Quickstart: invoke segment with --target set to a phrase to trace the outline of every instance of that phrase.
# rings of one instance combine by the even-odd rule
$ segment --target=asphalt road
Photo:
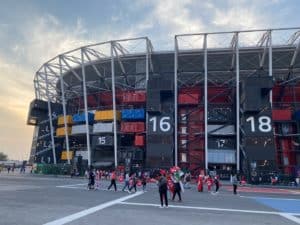
[[[169,202],[169,208],[159,208],[159,198],[156,184],[147,184],[147,192],[138,191],[135,195],[120,191],[122,184],[118,186],[118,191],[107,191],[108,181],[101,181],[100,190],[89,192],[86,188],[87,180],[80,179],[45,177],[39,177],[27,175],[9,175],[0,173],[0,225],[13,225],[17,224],[30,225],[45,224],[49,225],[72,224],[80,225],[85,224],[109,225],[126,224],[133,225],[137,224],[150,225],[197,225],[202,224],[209,225],[214,224],[227,225],[261,225],[266,224],[279,225],[300,224],[300,190],[290,190],[255,188],[239,188],[239,195],[233,196],[230,186],[223,186],[218,194],[213,194],[206,192],[198,193],[194,186],[183,193],[183,201],[178,203],[177,199]]]

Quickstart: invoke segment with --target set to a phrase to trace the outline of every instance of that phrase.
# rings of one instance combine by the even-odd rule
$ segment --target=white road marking
[[[55,186],[61,188],[66,188],[76,186],[81,186],[86,185],[87,187],[87,183],[81,183],[77,184],[73,184],[67,185]]]
[[[96,212],[105,208],[118,204],[123,201],[133,198],[142,194],[144,193],[142,192],[137,192],[137,193],[130,195],[114,200],[107,202],[91,208],[84,210],[79,212],[62,218],[45,224],[43,225],[62,225],[70,222],[80,218]]]
[[[300,224],[300,219],[294,216],[300,216],[300,213],[284,213],[273,211],[267,211],[247,210],[234,209],[222,208],[216,208],[204,207],[200,207],[177,205],[169,205],[169,208],[191,209],[202,210],[214,211],[231,212],[251,213],[256,214],[263,214],[274,215],[278,215],[297,223]],[[119,204],[130,205],[143,206],[158,207],[161,205],[159,204],[142,203],[128,202],[120,202]]]
[[[299,199],[289,198],[281,198],[267,197],[252,196],[239,196],[243,198],[258,199],[256,198],[263,199],[277,200],[281,200],[296,201],[300,201],[300,197]]]
[[[296,214],[285,213],[281,213],[278,215],[280,215],[285,218],[294,222],[298,224],[300,224],[300,218],[298,218],[294,216]]]

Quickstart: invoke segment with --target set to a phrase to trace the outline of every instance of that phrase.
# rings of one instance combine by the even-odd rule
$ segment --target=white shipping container
[[[84,124],[80,125],[78,125],[72,126],[72,135],[79,134],[86,134],[86,125]],[[89,126],[89,131],[91,134],[92,130],[92,126]]]
[[[93,129],[93,133],[106,133],[113,132],[113,123],[96,123],[95,125],[94,123]]]

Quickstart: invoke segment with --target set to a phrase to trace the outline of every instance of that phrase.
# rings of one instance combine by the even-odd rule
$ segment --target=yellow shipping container
[[[69,124],[73,124],[72,115],[66,115],[66,123]],[[59,116],[58,119],[58,121],[57,125],[64,125],[64,116]]]
[[[56,132],[56,136],[65,136],[65,127],[60,127],[62,128],[57,128]],[[67,131],[70,136],[72,129],[71,127],[67,127]]]
[[[112,121],[113,119],[113,110],[104,110],[100,111],[96,111],[95,114],[94,119],[97,121]],[[120,111],[116,111],[116,116],[117,120],[120,120],[121,118],[121,113]]]
[[[67,156],[68,156],[66,149],[65,151],[62,151],[61,158],[61,160],[67,160]],[[70,160],[73,159],[73,151],[69,151],[69,158]]]

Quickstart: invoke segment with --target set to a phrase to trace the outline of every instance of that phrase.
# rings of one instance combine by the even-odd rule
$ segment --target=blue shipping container
[[[85,117],[85,113],[77,113],[79,114],[74,114],[73,117],[73,122],[76,123],[82,123],[86,121]],[[94,120],[94,114],[92,113],[88,113],[88,119],[89,123],[92,123]]]
[[[122,110],[122,119],[125,120],[140,120],[145,119],[145,113],[144,109],[126,109]]]

